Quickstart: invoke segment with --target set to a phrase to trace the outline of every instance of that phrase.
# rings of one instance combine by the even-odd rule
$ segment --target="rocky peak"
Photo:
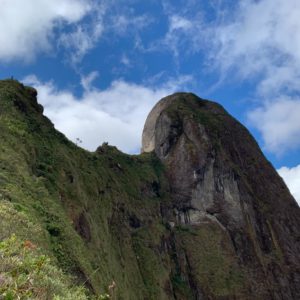
[[[257,291],[256,299],[294,299],[295,292],[300,297],[299,273],[300,259],[298,254],[300,250],[299,236],[300,230],[300,209],[277,172],[266,159],[248,130],[233,118],[219,105],[188,93],[178,93],[161,99],[149,114],[144,128],[142,146],[144,152],[154,151],[165,165],[171,196],[171,204],[164,210],[166,218],[171,222],[199,227],[211,224],[218,227],[228,239],[226,243],[234,250],[240,264],[244,266],[249,276],[251,289],[259,289],[260,280],[267,280],[270,289]],[[281,259],[276,258],[275,253],[280,253]],[[285,279],[280,278],[284,269]],[[256,279],[252,276],[256,271]]]
[[[174,204],[179,212],[179,220],[193,224],[201,222],[207,218],[215,220],[221,226],[229,224],[239,226],[243,223],[241,203],[237,184],[238,170],[234,169],[228,159],[228,164],[224,160],[226,153],[220,143],[221,130],[226,124],[226,111],[217,104],[199,98],[193,94],[185,93],[178,93],[160,100],[148,116],[143,133],[143,152],[155,151],[158,156],[166,165],[172,193]],[[184,212],[184,217],[180,212]]]

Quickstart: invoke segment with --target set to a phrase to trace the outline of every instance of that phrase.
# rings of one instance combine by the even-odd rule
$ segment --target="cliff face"
[[[36,102],[36,91],[15,81],[0,81],[0,239],[4,239],[13,233],[38,245],[66,272],[75,275],[78,283],[85,283],[92,293],[100,294],[115,280],[114,298],[124,299],[300,299],[300,210],[280,177],[264,157],[256,143],[246,129],[229,115],[217,104],[201,99],[191,94],[180,93],[162,99],[154,108],[147,119],[143,135],[143,154],[136,156],[125,155],[115,148],[104,144],[94,154],[80,149],[55,130],[50,121],[42,115],[42,107]],[[35,235],[28,230],[12,216],[20,214],[35,226]]]
[[[246,129],[229,115],[224,109],[215,103],[200,99],[192,94],[179,93],[162,99],[154,108],[147,119],[143,135],[143,152],[154,151],[166,167],[166,172],[170,187],[170,205],[164,207],[164,216],[167,220],[193,228],[197,234],[193,238],[182,237],[187,259],[191,267],[190,273],[199,292],[206,297],[212,297],[216,290],[211,292],[207,279],[212,275],[213,283],[218,276],[217,272],[222,268],[224,285],[232,291],[228,298],[273,299],[296,299],[300,297],[300,279],[299,275],[300,251],[300,210],[284,183],[272,166],[264,157],[257,144]],[[210,249],[208,240],[215,239],[216,231],[220,238],[217,244],[212,248],[219,247],[215,259],[228,263],[227,271],[221,264],[213,270],[203,269],[203,258],[201,251],[207,251],[205,255],[210,256],[209,252],[217,249]],[[239,276],[239,287],[230,283]],[[206,230],[206,237],[198,233]],[[201,250],[195,248],[197,244]]]

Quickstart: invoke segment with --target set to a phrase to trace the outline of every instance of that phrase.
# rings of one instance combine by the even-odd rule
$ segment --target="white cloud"
[[[279,70],[283,78],[287,77],[287,66],[290,70],[290,76],[295,74],[294,63],[300,65],[300,2],[297,0],[263,0],[259,1],[251,0],[239,1],[238,9],[233,14],[233,19],[228,19],[219,26],[214,29],[214,37],[213,39],[215,47],[212,55],[215,62],[220,65],[223,70],[227,70],[233,67],[241,76],[248,77],[261,73],[268,78],[268,92],[272,91],[275,86],[278,90],[278,83],[282,89],[286,80],[279,81],[277,71]],[[270,76],[275,78],[274,84],[271,84]],[[300,76],[299,70],[296,76]]]
[[[139,31],[150,25],[154,21],[151,16],[144,14],[135,14],[135,12],[119,1],[93,0],[0,0],[1,5],[0,14],[0,26],[2,29],[0,33],[0,61],[9,62],[16,60],[29,62],[35,58],[39,53],[55,53],[57,47],[65,51],[64,55],[66,59],[72,66],[76,68],[86,54],[95,47],[105,32],[110,35],[119,35],[138,34]]]
[[[249,118],[254,126],[261,132],[264,139],[265,149],[276,154],[300,147],[300,124],[298,115],[300,99],[300,53],[300,0],[259,0],[244,0],[238,2],[236,10],[232,10],[231,14],[225,14],[225,18],[221,18],[219,24],[212,24],[202,37],[206,42],[212,64],[222,73],[222,78],[228,78],[232,80],[234,73],[237,80],[249,80],[256,83],[256,94],[255,98],[259,98],[258,107],[249,113]]]
[[[289,188],[292,194],[297,201],[300,206],[300,165],[297,166],[292,168],[283,167],[277,170],[279,174],[284,180]]]
[[[69,49],[72,51],[68,55],[68,59],[70,59],[71,64],[74,66],[81,61],[88,51],[92,49],[98,41],[103,31],[103,27],[102,23],[93,22],[88,26],[78,25],[74,31],[70,33],[63,33],[60,37],[59,44],[67,49]]]
[[[92,88],[92,84],[97,77],[99,76],[99,73],[96,71],[94,71],[92,72],[86,76],[82,76],[81,79],[81,84],[85,91],[91,90]]]
[[[58,40],[58,45],[64,47],[67,51],[67,58],[70,62],[73,67],[77,67],[78,63],[80,63],[84,56],[92,49],[96,46],[105,29],[104,20],[105,14],[107,13],[108,7],[106,1],[101,2],[101,3],[95,0],[90,0],[90,11],[88,21],[83,22],[75,25],[72,31],[68,32],[63,32],[60,36]]]
[[[201,14],[197,14],[196,16],[192,18],[186,17],[182,15],[176,14],[169,14],[168,17],[168,30],[163,38],[153,43],[148,50],[153,51],[153,50],[157,51],[166,50],[172,52],[175,59],[175,63],[179,65],[179,58],[198,51],[202,48],[200,41],[203,34],[203,22]],[[166,12],[167,14],[170,12]]]
[[[177,30],[181,30],[185,31],[189,30],[193,27],[193,23],[189,20],[180,16],[176,15],[172,15],[170,18],[169,23],[170,21],[169,28],[169,32],[173,32]]]
[[[121,57],[120,62],[127,67],[131,67],[132,65],[132,64],[130,60],[126,54],[123,54]]]
[[[265,142],[266,148],[270,151],[279,155],[289,150],[297,149],[300,145],[300,120],[299,116],[300,108],[300,98],[295,98],[286,97],[282,98],[279,98],[270,102],[266,102],[264,106],[258,108],[252,111],[248,114],[249,119],[252,125],[258,129],[261,133]]]
[[[68,90],[58,90],[52,82],[41,83],[35,76],[29,76],[23,80],[25,84],[33,85],[38,91],[38,99],[45,109],[45,113],[52,121],[57,129],[64,133],[67,137],[73,141],[79,138],[83,141],[82,146],[93,151],[101,144],[106,141],[127,153],[136,153],[140,151],[142,130],[147,116],[150,111],[156,102],[163,97],[175,91],[186,83],[189,77],[183,77],[176,80],[172,80],[157,88],[149,86],[133,84],[120,80],[114,81],[111,86],[104,90],[99,90],[95,88],[91,88],[91,83],[97,73],[92,73],[83,80],[86,89],[82,97],[78,98]]]
[[[25,0],[2,0],[0,12],[0,60],[5,61],[10,61],[14,59],[18,59],[27,61],[33,59],[39,52],[51,50],[51,42],[55,35],[54,31],[59,28],[63,24],[74,24],[80,21],[90,10],[89,1],[77,0]]]
[[[153,18],[150,16],[145,14],[143,15],[137,15],[128,14],[123,13],[119,13],[111,17],[109,28],[115,33],[120,35],[124,35],[129,33],[129,31],[137,32],[153,23]]]

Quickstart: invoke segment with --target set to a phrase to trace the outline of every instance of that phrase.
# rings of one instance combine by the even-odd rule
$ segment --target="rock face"
[[[170,188],[171,201],[163,207],[164,218],[172,224],[185,225],[197,231],[205,230],[206,234],[191,240],[184,237],[185,252],[190,265],[190,277],[196,289],[195,299],[217,299],[218,292],[209,289],[207,281],[201,273],[207,271],[207,277],[211,270],[201,270],[201,251],[191,251],[199,243],[205,252],[210,246],[210,240],[219,234],[221,246],[218,250],[220,260],[231,265],[232,269],[223,270],[230,292],[219,299],[300,299],[300,209],[282,180],[270,163],[266,160],[255,141],[247,130],[235,120],[218,104],[203,100],[192,94],[178,93],[162,99],[153,109],[147,119],[143,133],[142,152],[154,151],[165,166]]]

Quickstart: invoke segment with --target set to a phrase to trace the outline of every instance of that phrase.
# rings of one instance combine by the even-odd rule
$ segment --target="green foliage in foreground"
[[[11,299],[39,299],[72,300],[97,299],[95,298],[88,298],[86,289],[82,286],[78,287],[73,286],[71,278],[63,273],[60,269],[56,267],[48,256],[42,254],[40,250],[33,243],[28,240],[23,241],[13,234],[11,237],[0,242],[0,299],[10,300]],[[98,299],[109,299],[109,295],[101,295]]]

